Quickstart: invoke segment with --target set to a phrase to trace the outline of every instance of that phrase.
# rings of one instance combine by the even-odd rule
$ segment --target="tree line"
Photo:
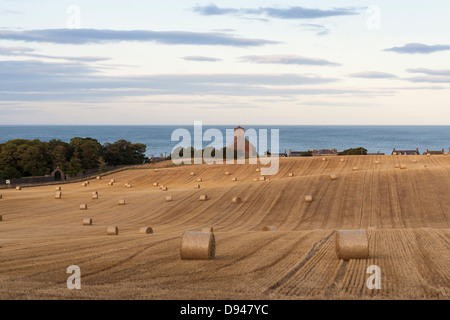
[[[48,141],[17,139],[0,144],[0,179],[10,179],[31,176],[42,176],[50,174],[57,167],[70,176],[75,176],[80,172],[85,173],[87,170],[99,168],[102,172],[107,166],[128,165],[141,164],[149,160],[145,155],[147,145],[139,143],[134,143],[124,140],[119,140],[113,143],[106,143],[102,145],[95,139],[75,137],[68,143],[55,139]]]

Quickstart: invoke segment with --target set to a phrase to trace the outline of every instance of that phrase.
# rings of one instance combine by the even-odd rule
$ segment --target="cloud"
[[[328,60],[316,58],[309,58],[296,55],[252,55],[250,56],[244,56],[240,58],[241,61],[248,62],[264,64],[279,64],[300,65],[304,65],[325,66],[339,66],[340,64],[328,61]]]
[[[217,45],[243,47],[258,46],[269,44],[276,44],[280,42],[261,39],[244,38],[225,33],[213,32],[206,33],[181,31],[163,31],[133,30],[129,31],[121,30],[77,29],[45,29],[43,30],[32,30],[20,31],[0,30],[0,40],[13,40],[20,41],[78,45],[85,44],[98,44],[111,42],[126,41],[153,42],[172,45]]]
[[[19,56],[26,57],[39,58],[59,60],[64,60],[84,62],[94,62],[110,60],[110,58],[102,57],[85,56],[79,57],[57,56],[52,56],[46,55],[36,54],[34,49],[26,47],[0,47],[0,56]]]
[[[349,75],[350,77],[357,78],[376,79],[383,79],[396,78],[397,76],[393,74],[389,73],[373,71],[367,71],[363,72],[355,73]]]
[[[442,44],[434,45],[429,45],[417,43],[409,43],[401,47],[394,47],[386,49],[383,50],[393,52],[404,54],[428,54],[436,52],[450,50],[450,45],[440,45]]]
[[[222,59],[210,57],[202,56],[186,56],[182,59],[189,61],[209,62],[214,62],[221,61]]]
[[[358,15],[359,13],[357,9],[353,8],[335,8],[327,10],[307,8],[296,6],[286,8],[266,7],[260,7],[255,9],[243,8],[220,8],[214,4],[210,4],[205,6],[197,6],[193,8],[193,11],[205,16],[226,15],[263,15],[274,18],[283,19],[313,19],[337,16],[341,16]]]
[[[316,24],[311,24],[308,23],[304,24],[300,24],[300,26],[303,30],[315,32],[317,34],[315,35],[321,36],[329,34],[330,30],[326,27],[324,25]]]
[[[421,73],[429,75],[446,76],[450,76],[450,70],[436,70],[424,68],[412,68],[405,70],[410,73]]]

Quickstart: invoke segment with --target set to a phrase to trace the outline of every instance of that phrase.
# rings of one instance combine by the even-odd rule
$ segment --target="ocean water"
[[[395,149],[418,149],[422,154],[426,149],[435,150],[448,149],[450,145],[450,126],[245,126],[245,129],[268,129],[268,149],[273,150],[270,146],[270,129],[279,129],[279,136],[280,152],[292,150],[299,151],[316,148],[321,149],[328,149],[335,148],[340,151],[350,148],[365,147],[371,153],[379,152],[389,154]],[[55,138],[68,142],[74,137],[90,137],[96,139],[102,144],[106,142],[114,142],[120,139],[124,139],[136,143],[144,143],[147,147],[147,156],[153,155],[158,156],[162,153],[168,155],[179,141],[171,141],[172,131],[180,128],[187,129],[193,137],[193,124],[182,126],[50,126],[43,125],[37,126],[0,126],[0,143],[15,139],[38,139],[42,141],[48,141]],[[208,129],[213,128],[219,129],[225,135],[226,129],[234,129],[234,125],[228,126],[203,126],[203,132]],[[203,141],[203,147],[210,145],[210,141]]]

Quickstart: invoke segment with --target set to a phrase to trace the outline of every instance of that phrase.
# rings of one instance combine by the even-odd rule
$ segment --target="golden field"
[[[55,199],[55,185],[0,191],[0,215],[4,216],[0,224],[0,299],[450,299],[450,156],[350,156],[345,157],[311,158],[281,158],[279,172],[265,181],[252,181],[260,177],[255,165],[198,165],[161,168],[156,172],[153,168],[128,170],[105,176],[100,180],[92,179],[85,188],[80,183],[61,184],[62,199]],[[198,231],[213,225],[216,242],[216,259],[204,261],[180,260],[180,238],[184,230]],[[335,231],[344,229],[365,229],[368,235],[370,259],[344,261],[337,258],[335,251]],[[81,290],[68,290],[66,268],[77,264],[81,269]],[[377,264],[381,270],[381,290],[368,290],[366,268]],[[106,236],[107,226],[119,226],[119,236]],[[265,225],[277,226],[277,232],[261,232]],[[149,226],[154,234],[139,234],[139,228]],[[153,186],[154,182],[167,186],[167,192]],[[83,218],[92,218],[91,226],[83,226]],[[198,201],[201,194],[207,194],[208,201]],[[313,202],[305,202],[305,195],[313,196]],[[406,169],[395,168],[395,164],[406,164]],[[88,210],[79,210],[82,203],[87,203]],[[92,191],[98,191],[98,199],[92,199]],[[241,203],[233,203],[232,198],[241,197]],[[110,179],[116,179],[114,186],[107,186]],[[335,174],[338,180],[329,180],[329,174]],[[169,194],[173,201],[165,202]],[[119,206],[121,199],[127,202]]]

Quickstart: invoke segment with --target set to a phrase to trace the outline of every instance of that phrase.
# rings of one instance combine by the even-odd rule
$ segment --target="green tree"
[[[358,147],[360,148],[353,148],[347,149],[339,153],[339,155],[367,155],[367,149],[366,149],[362,147]]]
[[[100,172],[104,172],[108,163],[104,161],[104,159],[101,155],[98,159],[98,164],[99,170]]]

